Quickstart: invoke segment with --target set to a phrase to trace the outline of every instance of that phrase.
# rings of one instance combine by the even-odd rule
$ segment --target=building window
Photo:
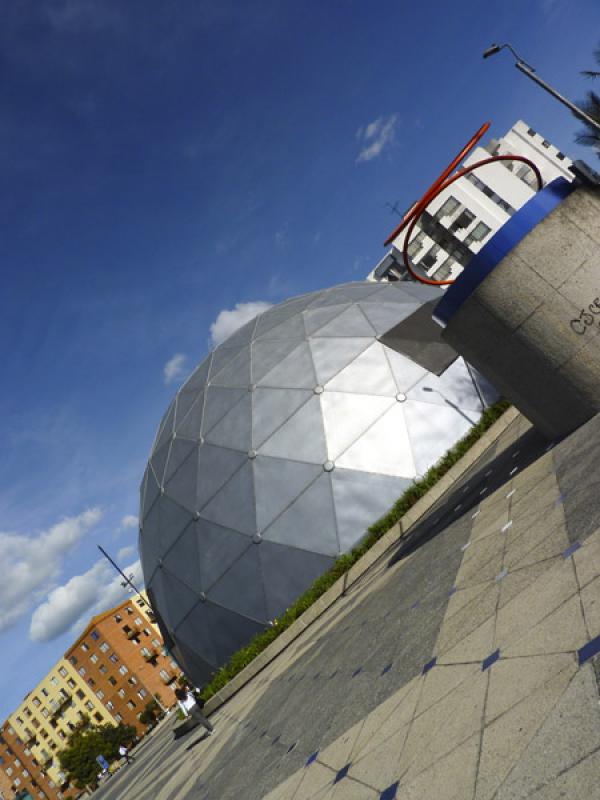
[[[470,233],[464,240],[464,244],[468,246],[475,242],[477,243],[482,241],[491,232],[491,228],[482,222],[478,222],[477,224]]]
[[[134,622],[136,626],[141,627],[143,623],[141,618],[140,617],[136,617],[134,621]]]
[[[104,697],[104,693],[101,689],[96,692],[96,695],[101,701]]]
[[[78,689],[76,693],[77,698],[79,699],[83,699],[85,696],[84,690]]]
[[[109,676],[108,680],[111,685],[115,686],[117,683],[116,679],[112,676]]]
[[[171,676],[170,677],[169,673],[165,670],[164,669],[159,672],[161,678],[166,681],[167,680],[169,680]]]
[[[107,671],[107,667],[103,664],[102,663],[99,667],[99,671],[103,674],[105,674]]]
[[[67,677],[67,670],[64,666],[59,668],[59,674],[63,677]]]
[[[133,710],[136,706],[135,702],[133,700],[129,700],[127,703],[127,707],[131,710]]]
[[[103,721],[103,717],[102,716],[99,712],[95,712],[94,714],[94,718],[99,722],[101,722]]]
[[[480,191],[489,198],[497,205],[509,215],[515,214],[515,209],[509,204],[501,198],[488,186],[476,176],[472,172],[464,177],[467,180]]]
[[[558,151],[556,155],[557,159],[559,160],[563,160],[565,159],[565,155],[560,151]]]
[[[66,739],[66,734],[61,730],[59,730],[58,733],[60,739],[62,740]]]
[[[117,655],[113,653],[113,654],[110,655],[109,660],[113,663],[118,663],[119,659]]]
[[[32,699],[32,702],[35,707],[39,707],[41,704],[41,702],[37,696]]]
[[[437,244],[433,244],[431,248],[427,252],[420,260],[419,265],[426,269],[431,268],[436,262],[440,249]]]
[[[137,679],[133,676],[132,676],[128,679],[128,683],[131,685],[137,685]]]
[[[107,709],[112,711],[114,708],[114,703],[113,705],[112,701],[107,701],[106,705]]]
[[[19,777],[15,778],[14,783],[15,786],[19,786],[21,783],[21,781]]]
[[[93,711],[94,707],[92,702],[88,700],[85,704],[86,709],[90,711]]]
[[[126,666],[124,665],[122,665],[119,669],[120,674],[124,675],[127,674],[128,670]]]
[[[12,776],[13,772],[13,768],[12,767],[8,767],[5,771],[8,776]]]
[[[419,253],[423,246],[425,238],[424,232],[420,231],[411,241],[408,247],[408,254],[411,259],[415,257]]]
[[[90,658],[91,662],[95,664],[96,663],[98,662],[98,657],[96,654],[92,654]]]
[[[117,722],[118,723],[122,722],[123,719],[122,716],[118,713],[115,714],[115,719]]]
[[[115,620],[115,622],[120,623],[122,620],[122,618],[120,614],[116,614],[114,618]]]
[[[43,708],[42,711],[42,715],[46,718],[50,717],[49,716],[49,712],[47,708]]]
[[[444,218],[452,215],[457,210],[461,203],[454,197],[450,196],[437,211],[433,215],[435,219],[440,220]]]
[[[73,655],[69,657],[69,660],[72,665],[76,665],[77,663],[77,658]]]
[[[86,672],[85,668],[82,666],[81,666],[78,671],[81,676],[85,676]]]
[[[100,651],[104,653],[108,651],[109,649],[109,645],[107,642],[103,642],[100,646]]]
[[[528,128],[527,133],[530,136],[535,136],[536,134],[535,130],[531,129],[533,128]]]
[[[81,650],[85,652],[88,652],[89,650],[90,649],[88,644],[84,642],[81,646]]]
[[[95,685],[95,680],[91,677],[87,679],[87,682],[90,687],[96,686]]]
[[[94,631],[91,632],[91,638],[96,641],[100,638],[100,636],[98,632],[94,630]]]
[[[153,639],[152,641],[152,645],[157,648],[158,648],[161,646],[161,642],[157,639]]]
[[[125,690],[121,688],[118,692],[119,697],[124,698],[125,696]]]
[[[126,612],[128,615],[132,615],[134,612],[132,608],[130,607],[126,607]]]
[[[147,695],[147,691],[143,688],[141,688],[137,693],[140,698],[140,699],[144,699]]]

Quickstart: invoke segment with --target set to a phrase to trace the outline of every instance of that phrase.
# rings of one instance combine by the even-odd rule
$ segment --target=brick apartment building
[[[151,611],[143,595],[138,595],[93,618],[78,639],[65,653],[65,657],[83,679],[116,721],[135,726],[140,732],[143,728],[138,718],[148,702],[155,698],[162,706],[171,707],[175,701],[174,691],[176,679],[180,673],[176,663],[163,654],[163,643]]]
[[[93,618],[76,641],[0,727],[0,800],[12,800],[14,793],[25,790],[38,800],[62,800],[69,789],[66,776],[61,770],[58,755],[65,746],[70,732],[87,716],[96,724],[121,722],[134,726],[140,734],[146,728],[138,720],[147,703],[154,698],[165,708],[175,703],[174,689],[180,672],[175,662],[163,654],[163,642],[144,594],[130,598],[106,612]]]

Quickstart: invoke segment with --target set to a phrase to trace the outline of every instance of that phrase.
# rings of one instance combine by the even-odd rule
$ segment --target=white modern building
[[[435,198],[420,218],[411,235],[408,252],[413,265],[430,278],[441,280],[456,278],[472,257],[509,218],[535,194],[536,179],[531,169],[521,162],[500,161],[486,166],[459,179]],[[513,154],[527,157],[536,164],[546,184],[560,176],[572,181],[575,176],[569,171],[572,161],[523,121],[518,121],[501,139],[493,139],[486,145],[475,148],[464,163],[464,167],[493,155]],[[392,281],[405,279],[407,275],[403,262],[402,251],[406,232],[404,229],[393,243],[391,249],[366,278],[373,281]]]

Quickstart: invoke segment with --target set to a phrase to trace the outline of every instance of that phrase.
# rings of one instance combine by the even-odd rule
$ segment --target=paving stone
[[[360,758],[352,763],[349,774],[358,780],[382,791],[394,781],[399,778],[398,763],[410,726],[406,725],[392,734],[375,748],[369,750]]]
[[[527,657],[519,657],[503,659],[496,663],[491,673],[486,703],[485,716],[486,725],[492,721],[552,679],[556,675],[564,671],[574,673],[577,668],[577,661],[573,654],[567,653],[560,653],[550,655]]]
[[[450,618],[443,621],[434,652],[445,652],[462,640],[490,617],[495,616],[500,588],[496,585],[490,585],[485,592],[477,597]]]
[[[546,560],[521,568],[509,572],[502,582],[500,591],[499,608],[501,608],[526,589],[541,575],[553,566],[557,562],[559,557]]]
[[[570,563],[560,560],[552,567],[539,576],[530,586],[499,610],[497,617],[496,644],[502,649],[511,642],[519,639],[522,634],[536,624],[578,591],[573,569]]]
[[[592,667],[588,664],[579,670],[530,744],[498,793],[498,800],[521,800],[548,781],[576,764],[600,747],[600,710],[596,683]]]
[[[574,653],[588,641],[588,636],[582,612],[580,598],[575,594],[519,638],[506,645],[503,651],[506,656],[521,656],[568,652]]]
[[[600,784],[599,780],[600,770],[600,751],[596,751],[572,766],[567,771],[546,783],[528,796],[529,800],[598,800],[600,796]]]
[[[527,747],[569,684],[573,673],[568,667],[484,728],[479,768],[476,787],[475,800],[491,800]]]
[[[351,761],[355,761],[367,752],[385,741],[387,737],[408,724],[412,718],[423,687],[421,679],[416,677],[378,706],[365,718],[350,754]]]
[[[322,791],[326,787],[328,792],[332,786],[336,771],[324,766],[316,761],[309,766],[299,771],[301,780],[295,795],[293,795],[294,800],[307,800],[313,797],[317,792]]]
[[[479,733],[475,735],[435,762],[432,766],[410,781],[406,782],[402,781],[398,796],[400,800],[424,800],[424,798],[436,798],[436,800],[464,800],[473,796],[480,740]]]
[[[438,664],[450,664],[472,662],[480,662],[494,649],[495,625],[495,621],[494,617],[490,617],[489,619],[447,651],[438,655]]]
[[[420,715],[429,708],[437,703],[464,683],[474,678],[480,670],[479,664],[458,664],[454,665],[438,665],[426,675],[416,710],[416,714]]]

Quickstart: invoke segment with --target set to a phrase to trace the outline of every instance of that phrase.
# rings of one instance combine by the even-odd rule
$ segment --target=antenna
[[[398,202],[400,201],[398,201],[392,205],[391,203],[387,202],[386,201],[385,206],[389,208],[391,212],[403,218],[404,214],[398,207]]]

